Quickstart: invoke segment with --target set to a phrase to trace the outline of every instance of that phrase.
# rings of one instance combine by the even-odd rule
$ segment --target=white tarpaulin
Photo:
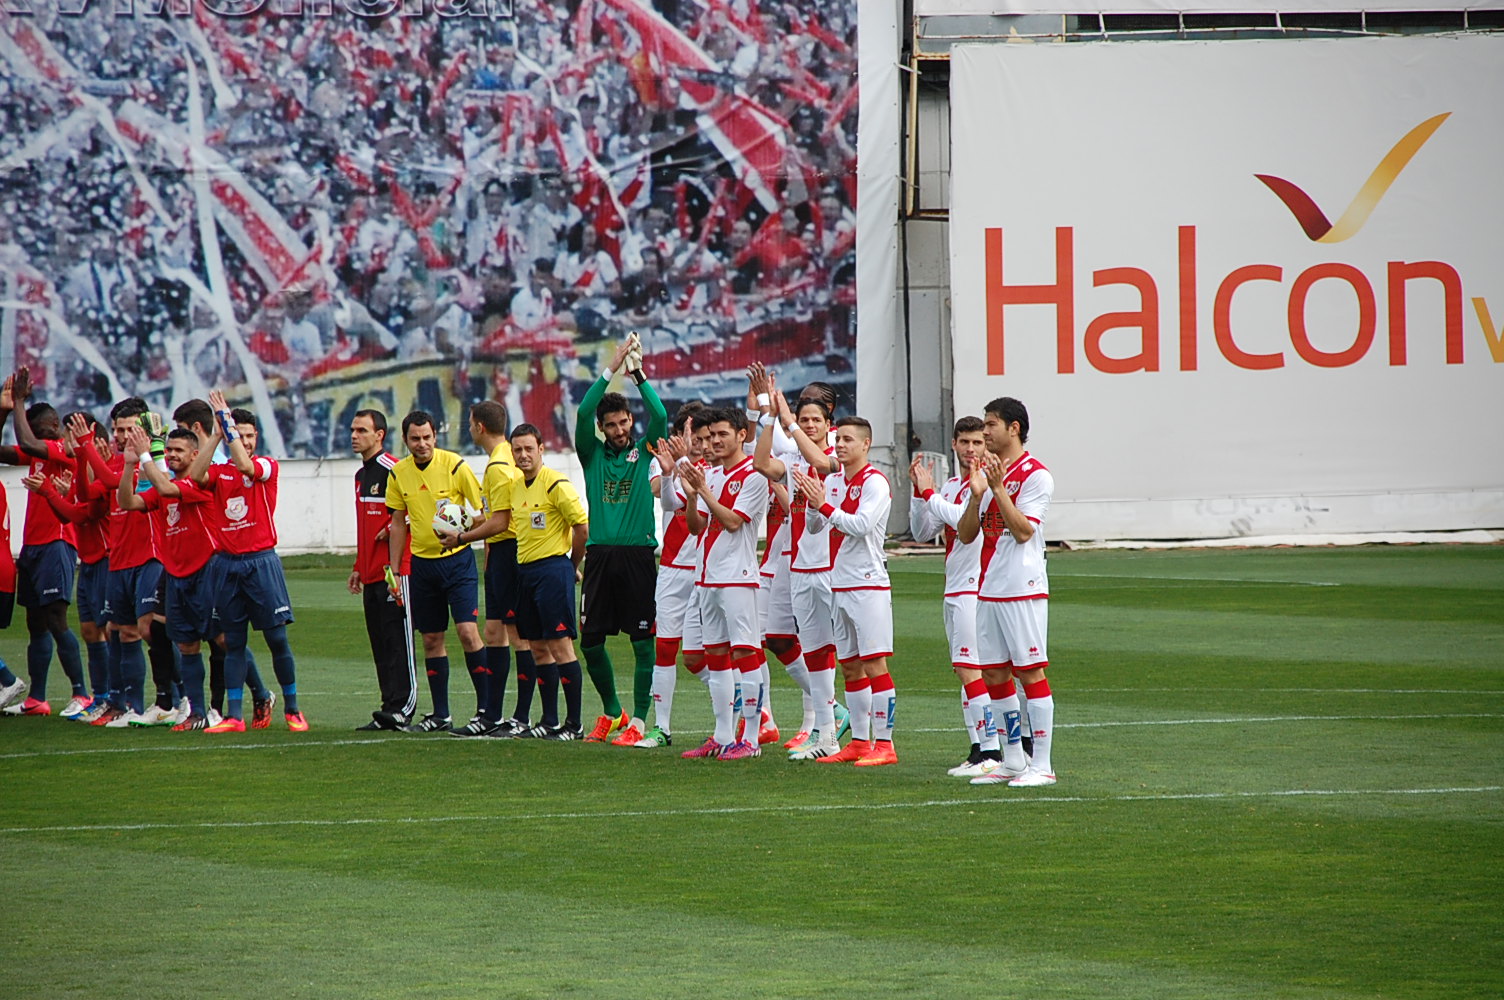
[[[1029,445],[1056,474],[1053,537],[1190,537],[1263,533],[1451,529],[1504,525],[1504,451],[1496,436],[1504,411],[1504,200],[1496,183],[1504,129],[1496,98],[1504,89],[1504,37],[1470,36],[1414,39],[959,47],[952,61],[953,182],[951,251],[957,413],[976,412],[993,396],[1014,395],[1028,403],[1035,427]]]
[[[955,15],[1008,15],[1053,14],[1059,15],[1213,13],[1317,13],[1361,10],[1371,12],[1406,11],[1459,11],[1466,5],[1438,0],[1380,0],[1358,4],[1336,0],[1287,0],[1274,4],[1239,3],[1234,0],[1128,0],[1114,4],[1091,3],[1084,0],[914,0],[914,15],[920,17]]]

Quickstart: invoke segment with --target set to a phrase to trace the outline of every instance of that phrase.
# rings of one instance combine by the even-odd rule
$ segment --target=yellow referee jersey
[[[512,523],[517,531],[519,564],[531,563],[556,555],[568,556],[572,550],[572,526],[588,523],[588,515],[576,489],[565,475],[547,467],[542,467],[531,483],[519,476],[514,482],[512,492]]]
[[[387,506],[395,512],[406,513],[409,523],[412,555],[432,559],[469,552],[466,546],[446,553],[431,527],[439,499],[447,498],[480,509],[482,500],[480,486],[472,470],[458,454],[442,449],[435,449],[428,464],[420,469],[411,455],[398,462],[389,476],[386,500]]]
[[[521,480],[522,476],[515,466],[510,443],[503,439],[490,454],[482,481],[482,489],[486,503],[485,512],[487,517],[499,511],[512,510],[512,493],[513,483]],[[517,525],[514,517],[506,530],[488,539],[487,545],[517,537]]]

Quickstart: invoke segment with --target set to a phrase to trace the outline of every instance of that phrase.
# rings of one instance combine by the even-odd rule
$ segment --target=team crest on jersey
[[[225,515],[227,519],[238,522],[244,519],[248,513],[248,509],[245,497],[230,497],[226,504],[225,511]]]
[[[738,495],[742,484],[740,480],[734,480],[727,485],[727,492],[733,496]]]
[[[1019,491],[1021,484],[1016,481],[1010,481],[1004,484],[1006,491],[1010,497],[1016,496]]]
[[[175,526],[181,520],[181,515],[178,503],[171,503],[166,506],[166,522],[169,527]]]
[[[862,488],[859,484],[850,486],[847,491],[847,495],[850,500],[858,500],[860,497],[862,492]]]
[[[629,463],[636,463],[639,459],[639,448],[634,446],[626,456],[625,461]]]

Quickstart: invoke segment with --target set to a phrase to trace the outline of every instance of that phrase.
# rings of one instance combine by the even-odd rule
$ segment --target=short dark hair
[[[232,421],[237,425],[248,424],[259,429],[259,425],[256,417],[253,412],[248,409],[242,408],[235,408],[230,411]]]
[[[615,392],[608,392],[603,395],[596,409],[596,420],[598,426],[603,426],[605,418],[613,413],[626,412],[630,417],[631,411],[627,399],[623,394]]]
[[[835,423],[836,428],[847,427],[856,427],[864,430],[867,438],[872,440],[872,426],[868,420],[859,416],[852,415],[848,415],[837,419]]]
[[[709,415],[705,421],[704,426],[719,422],[726,422],[730,424],[733,431],[739,431],[747,429],[748,425],[744,411],[739,407],[733,406],[707,411]]]
[[[1030,423],[1027,409],[1022,402],[1012,397],[999,397],[986,404],[984,412],[995,416],[1006,425],[1017,422],[1019,426],[1019,440],[1022,444],[1027,441]]]
[[[173,421],[191,426],[196,424],[208,431],[212,431],[214,424],[214,420],[212,408],[208,402],[202,399],[194,398],[180,405],[172,414]]]
[[[51,404],[44,402],[38,402],[27,408],[26,413],[27,419],[29,423],[33,424],[50,416],[56,419],[57,415],[55,408]]]
[[[506,408],[499,403],[491,400],[485,400],[472,405],[470,412],[471,417],[489,434],[506,434],[507,416]]]
[[[199,441],[197,435],[192,431],[185,428],[173,428],[166,436],[167,440],[184,440],[190,443],[195,450],[199,447]]]
[[[706,428],[717,421],[729,419],[724,415],[724,409],[706,406],[691,415],[692,427],[696,430]]]
[[[116,420],[137,417],[149,411],[149,407],[142,398],[132,396],[118,402],[110,410],[110,419],[112,423]]]
[[[985,425],[982,419],[975,416],[967,415],[960,418],[956,421],[953,432],[953,440],[966,433],[975,433],[983,430]]]
[[[370,419],[372,423],[374,431],[384,434],[388,428],[386,417],[383,411],[368,408],[358,410],[353,414],[353,418],[365,417]]]
[[[434,418],[427,410],[415,409],[405,416],[402,421],[402,434],[405,440],[412,426],[427,425],[437,427]]]
[[[698,400],[690,400],[681,405],[673,418],[672,429],[675,433],[682,432],[696,413],[705,409],[705,404]]]
[[[510,434],[510,440],[514,442],[520,437],[525,436],[532,436],[541,446],[542,442],[541,433],[537,427],[529,423],[522,423],[513,428]]]

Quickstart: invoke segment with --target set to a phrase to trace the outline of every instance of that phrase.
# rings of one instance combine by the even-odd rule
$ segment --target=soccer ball
[[[460,533],[468,530],[474,526],[477,512],[463,503],[451,499],[445,498],[438,501],[432,525],[436,532]]]

